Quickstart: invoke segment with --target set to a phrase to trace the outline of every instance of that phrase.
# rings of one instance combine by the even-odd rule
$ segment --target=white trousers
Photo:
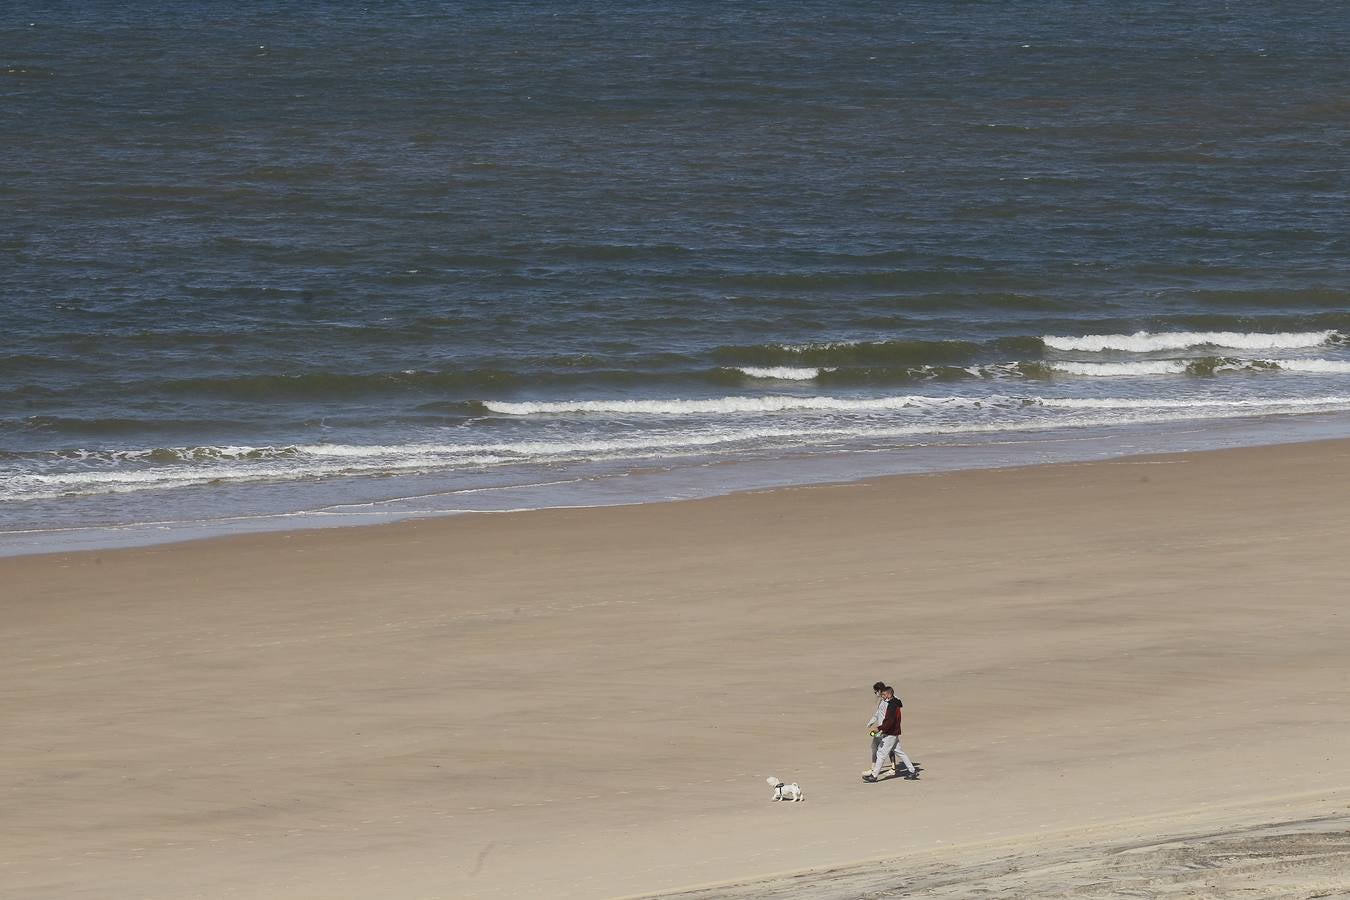
[[[915,768],[899,743],[899,735],[886,735],[881,738],[876,748],[872,772],[873,777],[879,776],[882,768],[887,762],[892,751],[904,765],[907,771],[911,774],[915,772]]]

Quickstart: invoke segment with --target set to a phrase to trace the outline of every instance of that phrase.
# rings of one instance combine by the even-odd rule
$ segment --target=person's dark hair
[[[878,693],[887,687],[884,682],[878,681],[873,686],[874,693]]]

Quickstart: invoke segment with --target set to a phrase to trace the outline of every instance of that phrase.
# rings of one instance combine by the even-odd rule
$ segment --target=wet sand
[[[1045,897],[1096,900],[1124,897],[1158,897],[1213,898],[1248,897],[1321,898],[1350,896],[1350,814],[1334,814],[1310,819],[1257,825],[1231,825],[1215,830],[1102,841],[1082,834],[1078,843],[1064,846],[1038,838],[881,860],[753,881],[659,895],[682,900],[763,900],[792,896],[824,900],[855,900],[874,897],[995,898]]]
[[[1343,841],[1329,853],[1286,852],[1301,897],[1345,888],[1344,817],[1350,806],[1350,615],[1345,612],[1350,559],[1350,442],[1329,442],[1068,465],[916,476],[628,508],[541,511],[0,560],[5,803],[0,806],[0,896],[17,898],[598,897],[705,890],[704,896],[863,896],[866,890],[938,896],[1025,896],[1000,865],[1035,871],[1083,893],[1137,877],[1114,865],[1192,841],[1197,858],[1239,856],[1243,840]],[[905,748],[925,769],[919,782],[861,783],[874,680],[895,682],[906,705]],[[767,773],[803,784],[806,803],[769,803]],[[1242,878],[1270,894],[1285,882]]]

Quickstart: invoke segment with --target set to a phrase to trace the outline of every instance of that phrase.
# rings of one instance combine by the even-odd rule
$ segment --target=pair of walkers
[[[878,781],[882,768],[888,764],[897,768],[897,762],[902,763],[907,771],[905,778],[912,781],[918,778],[917,770],[900,745],[902,710],[903,704],[895,695],[894,688],[877,681],[872,687],[878,699],[877,708],[867,724],[872,739],[871,750],[871,771],[863,776],[864,782],[873,783]]]

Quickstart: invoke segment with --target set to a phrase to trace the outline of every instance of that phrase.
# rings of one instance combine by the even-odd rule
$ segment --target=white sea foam
[[[527,457],[533,460],[552,461],[581,456],[588,458],[614,453],[625,454],[676,443],[680,446],[702,447],[728,443],[760,440],[777,436],[810,434],[811,430],[794,431],[777,428],[738,428],[704,432],[673,432],[654,430],[632,438],[588,439],[541,441],[518,441],[465,444],[420,443],[403,445],[313,445],[299,448],[315,457],[332,456],[355,460],[405,457],[411,455],[430,460],[457,458],[468,456],[519,460]]]
[[[635,438],[526,441],[468,444],[417,443],[386,445],[351,445],[321,444],[296,447],[294,456],[262,460],[244,453],[204,464],[181,460],[148,468],[116,468],[16,475],[6,478],[0,492],[0,500],[38,500],[96,494],[120,494],[151,490],[315,478],[354,477],[452,470],[464,471],[522,464],[546,464],[640,458],[659,459],[702,454],[749,443],[754,446],[799,442],[827,433],[828,429],[766,427],[720,428],[680,432],[653,430]],[[159,450],[127,450],[97,457],[104,465],[164,457]],[[244,452],[252,448],[232,448]]]
[[[800,397],[779,396],[757,397],[736,396],[698,400],[669,399],[665,400],[577,400],[550,402],[511,402],[489,401],[482,404],[490,411],[504,415],[521,416],[564,413],[633,414],[673,416],[770,413],[798,411],[827,411],[860,412],[941,407],[954,408],[976,407],[1000,400],[1006,402],[1012,398],[933,397],[917,395],[895,396],[857,399],[826,396]]]
[[[1279,398],[1190,399],[1136,398],[1035,398],[1034,403],[1045,407],[1065,409],[1132,410],[1175,409],[1230,409],[1240,414],[1244,410],[1306,409],[1312,407],[1324,407],[1329,408],[1350,407],[1350,396],[1334,395],[1334,396]]]
[[[994,408],[1012,408],[1030,405],[1054,405],[1066,407],[1110,409],[1145,409],[1203,407],[1296,407],[1333,405],[1350,402],[1350,397],[1337,396],[1292,398],[1214,399],[1088,398],[1051,398],[992,395],[981,397],[936,397],[916,395],[856,399],[825,396],[801,397],[728,397],[704,400],[574,401],[527,403],[490,402],[485,405],[494,412],[515,416],[572,413],[671,416],[708,416],[812,411],[854,413],[884,412],[902,410],[952,410]]]
[[[1014,377],[1023,375],[1020,362],[1006,362],[964,367],[964,371],[976,377],[995,378]]]
[[[1159,360],[1122,363],[1101,363],[1053,362],[1048,365],[1054,372],[1089,377],[1122,377],[1184,374],[1189,361],[1185,360]]]
[[[52,451],[65,459],[72,461],[95,463],[110,461],[160,463],[172,462],[191,463],[221,462],[287,458],[299,452],[295,446],[185,446],[165,448],[94,450],[80,449]]]
[[[779,380],[810,380],[819,376],[822,370],[818,368],[790,367],[783,366],[777,367],[750,367],[737,367],[737,371],[747,376],[755,378]]]
[[[1048,367],[1056,372],[1088,377],[1120,377],[1185,374],[1192,365],[1208,361],[1192,359],[1150,360],[1106,363],[1057,361],[1047,362]],[[1275,371],[1279,370],[1317,374],[1350,374],[1350,360],[1308,359],[1224,359],[1213,364],[1212,372],[1258,371]]]
[[[1153,333],[1142,331],[1131,334],[1114,334],[1067,336],[1045,335],[1042,339],[1047,347],[1055,350],[1099,352],[1110,350],[1133,352],[1148,352],[1210,346],[1240,349],[1294,349],[1320,346],[1339,336],[1335,330],[1271,333],[1212,332],[1165,332]]]
[[[866,342],[859,340],[840,340],[831,341],[800,343],[793,344],[783,343],[772,345],[783,351],[794,353],[798,353],[856,347]]]
[[[190,458],[167,462],[161,450],[125,450],[115,456],[77,461],[80,470],[17,473],[4,479],[0,500],[34,500],[269,481],[416,473],[481,471],[503,466],[687,458],[749,447],[756,450],[850,445],[855,441],[868,445],[920,435],[992,433],[1211,419],[1240,416],[1286,414],[1319,410],[1350,410],[1350,394],[1311,397],[1159,399],[1104,397],[1042,397],[1038,396],[920,397],[906,395],[862,401],[848,401],[833,397],[803,398],[815,404],[791,408],[840,412],[840,417],[752,424],[734,414],[739,410],[713,400],[702,408],[712,419],[676,428],[650,428],[622,437],[584,437],[463,444],[430,442],[383,445],[320,444],[290,447],[278,456],[257,453],[275,448],[189,448],[207,451],[230,451],[226,456],[193,453]],[[916,408],[920,415],[897,417],[871,416],[869,412]]]
[[[467,471],[517,464],[559,464],[582,461],[676,459],[742,447],[812,448],[863,441],[867,444],[930,434],[997,433],[1194,420],[1326,410],[1350,410],[1350,394],[1313,397],[1222,399],[1167,399],[1039,397],[987,397],[981,401],[965,398],[962,402],[1004,411],[999,418],[924,417],[917,421],[840,420],[814,426],[743,428],[704,425],[686,430],[653,429],[630,439],[602,440],[510,441],[494,444],[317,445],[297,448],[297,456],[263,460],[238,457],[133,470],[77,471],[38,475],[24,474],[5,479],[0,498],[24,501],[155,490],[317,478],[336,478],[421,472]],[[948,402],[958,398],[924,398],[932,409],[957,409]]]
[[[1350,374],[1350,360],[1308,359],[1284,359],[1264,361],[1277,365],[1282,370],[1308,373],[1341,374]]]
[[[103,470],[12,475],[7,480],[7,491],[0,493],[0,499],[45,499],[87,492],[120,493],[140,490],[250,481],[283,480],[425,470],[446,462],[412,453],[396,458],[387,455],[381,458],[378,466],[341,465],[299,458],[288,464],[279,463],[251,464],[227,462],[209,466],[192,466],[178,465],[136,469],[119,468]],[[466,467],[518,461],[505,457],[459,455],[457,462]]]

